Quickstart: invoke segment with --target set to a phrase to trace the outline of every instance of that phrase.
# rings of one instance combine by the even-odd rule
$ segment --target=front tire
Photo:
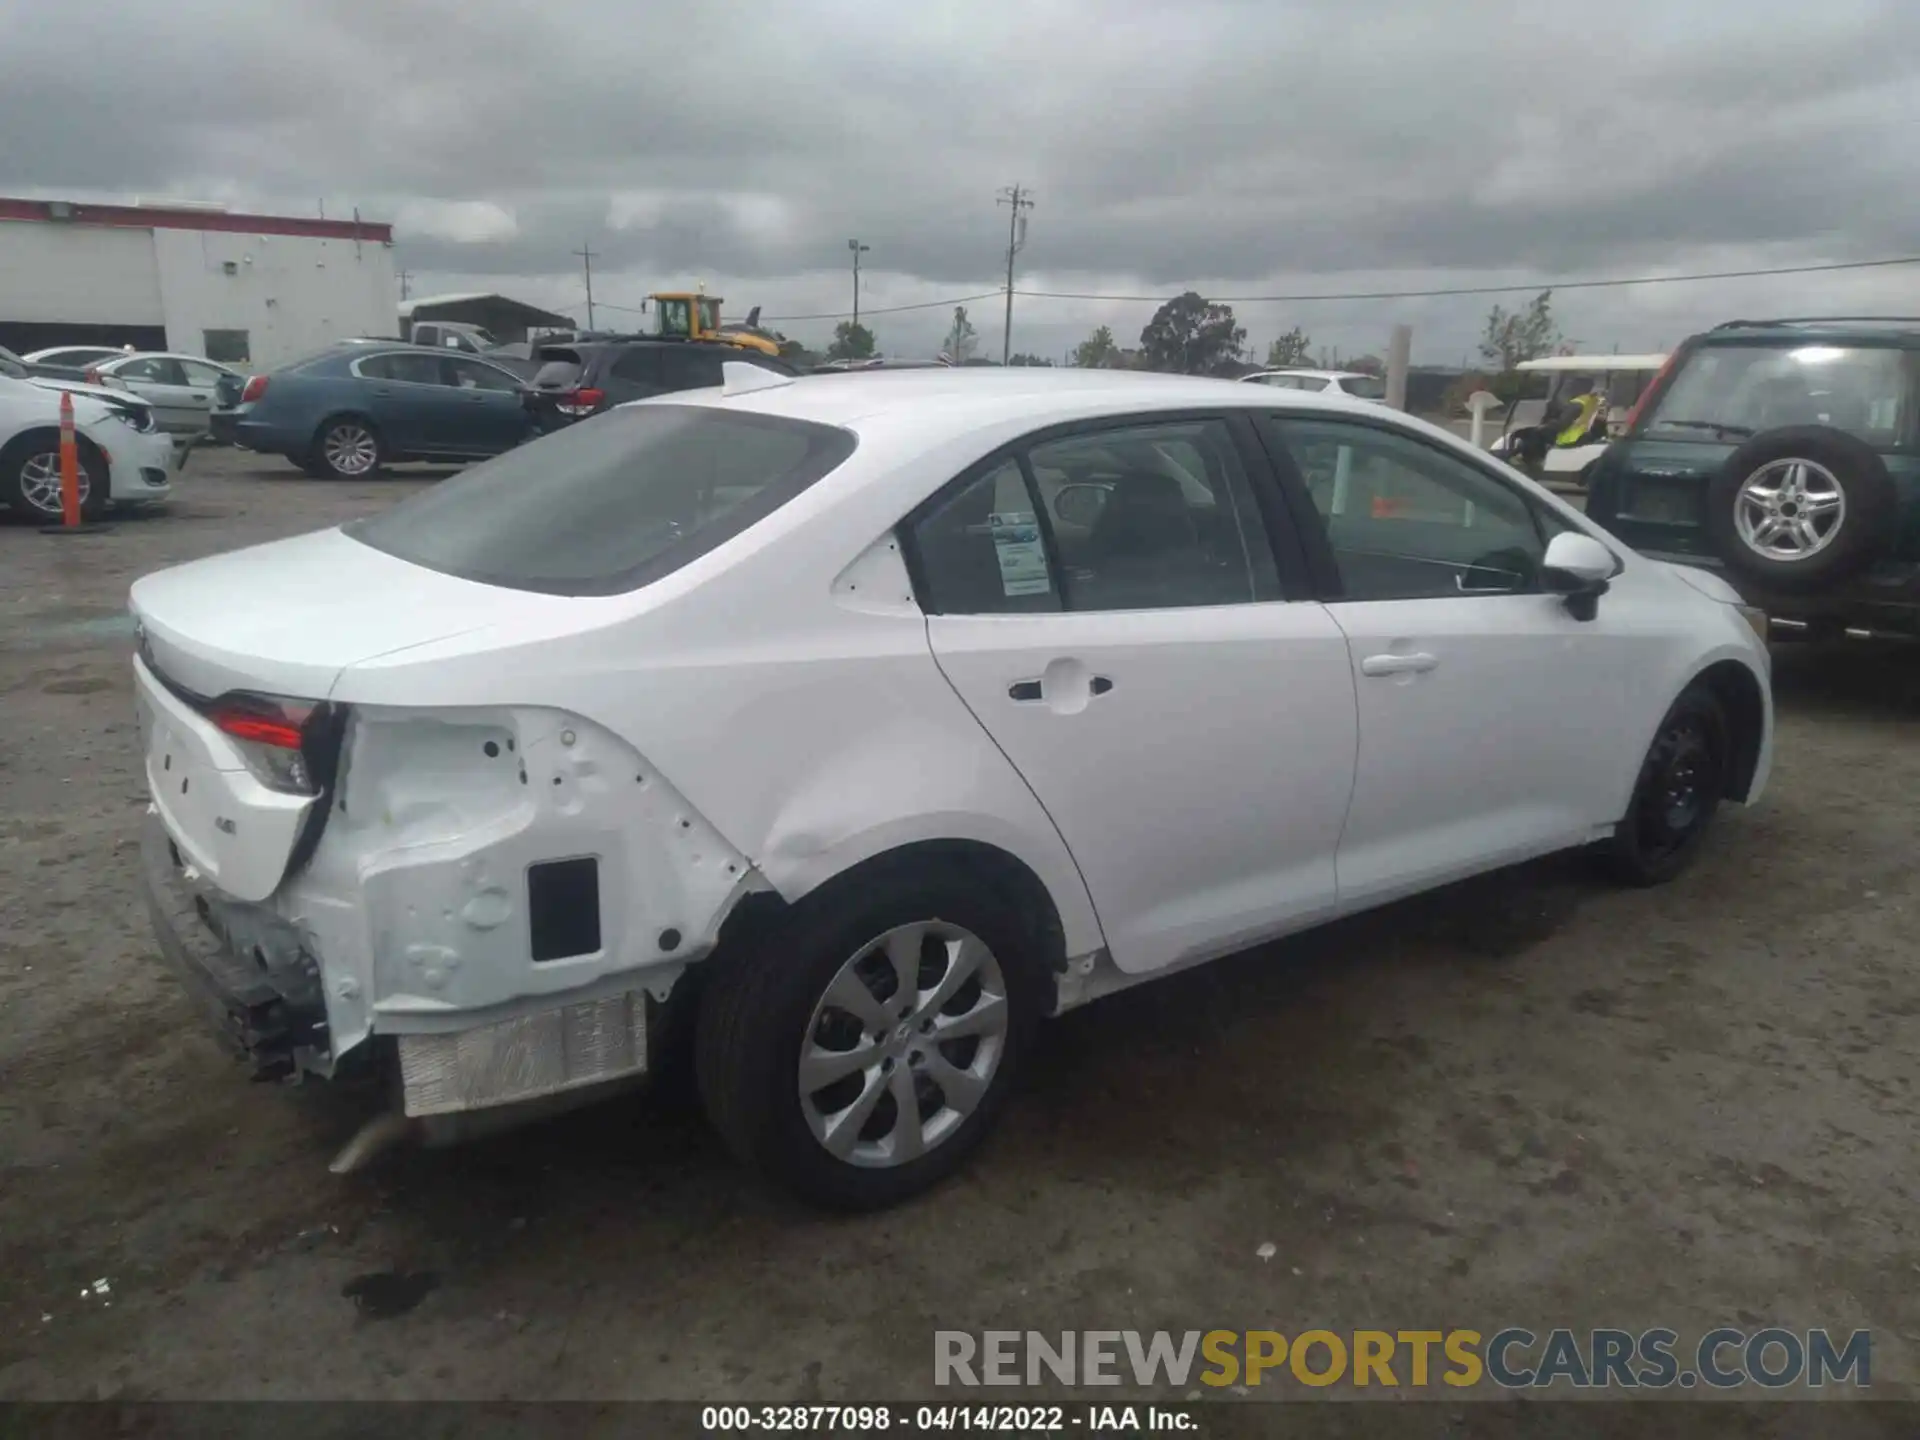
[[[385,459],[380,438],[371,423],[357,416],[339,416],[325,422],[317,433],[309,461],[323,477],[350,480],[363,479],[376,474]]]
[[[1693,862],[1725,791],[1729,753],[1728,730],[1724,710],[1711,690],[1698,684],[1683,692],[1662,720],[1641,767],[1629,807],[1612,838],[1600,847],[1601,860],[1620,883],[1641,887],[1663,884],[1675,878]]]
[[[1015,909],[977,881],[920,865],[864,875],[808,898],[736,955],[723,958],[701,998],[696,1045],[697,1082],[710,1119],[732,1151],[775,1183],[817,1205],[858,1212],[893,1205],[929,1188],[959,1168],[991,1129],[1004,1105],[1041,1009],[1040,967]]]
[[[0,492],[16,516],[57,523],[63,519],[59,434],[51,431],[23,436],[0,454]],[[108,507],[108,483],[104,464],[83,439],[77,446],[81,517],[90,521],[103,517]]]

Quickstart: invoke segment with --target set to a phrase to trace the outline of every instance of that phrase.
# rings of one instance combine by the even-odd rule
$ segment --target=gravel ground
[[[134,833],[145,802],[135,754],[123,595],[144,570],[367,513],[440,471],[340,486],[228,451],[197,455],[170,510],[79,540],[0,526],[0,1397],[644,1397],[866,1400],[928,1393],[934,1328],[1334,1328],[1670,1326],[1689,1338],[1717,1325],[1872,1328],[1874,1392],[1912,1394],[1916,1377],[1915,1065],[1920,1032],[1914,806],[1920,787],[1920,653],[1863,646],[1780,650],[1778,768],[1764,807],[1728,814],[1700,866],[1669,889],[1622,894],[1566,859],[1501,874],[1111,999],[1056,1023],[1004,1130],[959,1180],[899,1211],[858,1220],[819,1218],[766,1195],[733,1167],[688,1108],[664,1096],[618,1103],[455,1152],[403,1153],[344,1181],[324,1169],[357,1117],[318,1090],[246,1085],[158,966],[135,884]],[[345,1293],[367,1273],[419,1276],[384,1319]]]

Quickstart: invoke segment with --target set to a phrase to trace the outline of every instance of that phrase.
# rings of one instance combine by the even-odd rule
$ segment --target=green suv
[[[1595,462],[1586,513],[1634,548],[1653,557],[1718,570],[1785,630],[1833,633],[1847,630],[1920,636],[1920,319],[1836,318],[1730,322],[1686,341],[1672,356],[1631,417],[1626,435]]]

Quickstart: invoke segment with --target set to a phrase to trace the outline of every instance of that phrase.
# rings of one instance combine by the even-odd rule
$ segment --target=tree
[[[1075,348],[1072,365],[1079,368],[1123,368],[1122,354],[1109,327],[1102,324]]]
[[[1245,328],[1237,325],[1230,306],[1210,302],[1191,290],[1163,304],[1141,333],[1141,347],[1148,370],[1199,375],[1217,374],[1240,360],[1246,336]]]
[[[1008,362],[1010,367],[1052,367],[1055,363],[1050,359],[1028,353],[1016,353],[1011,356]]]
[[[1310,358],[1310,339],[1296,326],[1270,343],[1266,359],[1267,368],[1276,369],[1302,366],[1308,363]]]
[[[1482,358],[1501,373],[1510,372],[1520,363],[1552,354],[1562,342],[1562,335],[1552,317],[1550,302],[1551,290],[1540,292],[1522,311],[1509,312],[1497,304],[1491,309],[1479,348]]]
[[[973,353],[977,345],[977,338],[974,326],[969,321],[965,307],[955,307],[952,325],[944,340],[944,353],[954,365],[964,365]]]
[[[857,322],[842,321],[835,328],[834,338],[827,351],[827,357],[832,360],[854,360],[871,358],[875,353],[875,341],[871,332]]]

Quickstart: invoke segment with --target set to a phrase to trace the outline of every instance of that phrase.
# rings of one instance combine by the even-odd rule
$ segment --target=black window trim
[[[1314,597],[1324,603],[1397,603],[1347,597],[1324,521],[1284,439],[1289,421],[1342,424],[1390,435],[1451,459],[1509,492],[1523,505],[1543,550],[1550,541],[1543,526],[1544,508],[1513,475],[1503,473],[1496,463],[1434,443],[1431,438],[1378,416],[1306,409],[1292,410],[1259,407],[1247,411],[1274,426],[1278,432],[1270,441],[1264,426],[1250,419],[1253,430],[1272,468],[1306,549],[1314,583]],[[1533,588],[1504,592],[1464,592],[1406,599],[1504,599],[1545,594],[1536,584]],[[1602,541],[1614,555],[1617,574],[1624,566],[1615,545]],[[1591,533],[1556,516],[1556,520],[1581,534]]]
[[[1225,426],[1254,498],[1257,519],[1267,539],[1279,581],[1279,595],[1232,604],[1295,603],[1319,598],[1310,568],[1310,556],[1276,470],[1254,424],[1250,407],[1151,410],[1085,417],[1043,426],[1006,442],[960,471],[902,517],[893,527],[917,602],[926,615],[948,614],[927,604],[932,591],[914,533],[921,522],[991,471],[1011,461],[1017,466],[1040,526],[1056,608],[1044,611],[950,612],[970,618],[1019,621],[1068,614],[1108,614],[1124,612],[1072,609],[1051,523],[1027,456],[1032,449],[1058,440],[1155,425],[1173,425],[1217,421]],[[1311,513],[1320,544],[1326,544],[1316,512]],[[1180,609],[1216,609],[1221,605]]]

